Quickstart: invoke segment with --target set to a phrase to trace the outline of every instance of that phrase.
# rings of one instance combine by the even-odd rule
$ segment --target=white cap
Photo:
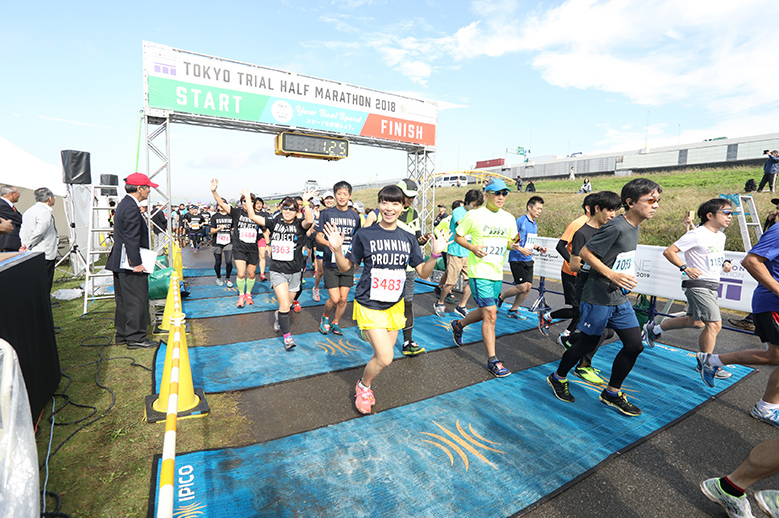
[[[334,198],[334,195],[332,191],[326,191],[322,197],[323,200],[329,197]]]

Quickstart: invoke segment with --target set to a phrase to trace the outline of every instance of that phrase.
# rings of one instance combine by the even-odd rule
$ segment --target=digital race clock
[[[298,133],[284,132],[276,136],[275,142],[276,146],[275,155],[291,156],[332,160],[338,160],[348,157],[349,143],[346,139]]]

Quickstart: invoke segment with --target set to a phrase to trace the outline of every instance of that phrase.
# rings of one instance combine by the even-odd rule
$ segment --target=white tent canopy
[[[48,163],[36,157],[21,149],[4,138],[0,137],[0,156],[4,156],[5,164],[0,170],[0,184],[9,184],[14,186],[32,190],[42,187],[48,187],[56,196],[66,196],[66,187],[62,180],[62,167]]]

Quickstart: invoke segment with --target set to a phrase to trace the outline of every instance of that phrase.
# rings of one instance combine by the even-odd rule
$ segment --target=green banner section
[[[167,109],[181,112],[250,121],[258,121],[268,101],[268,96],[184,82],[153,76],[148,76],[149,106],[153,108]]]

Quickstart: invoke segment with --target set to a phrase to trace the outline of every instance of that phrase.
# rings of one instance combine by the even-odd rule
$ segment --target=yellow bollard
[[[181,251],[177,244],[173,243],[173,252],[172,265],[179,276],[179,280],[183,280],[183,262],[182,258]]]
[[[177,306],[179,310],[181,310],[180,303],[179,281],[180,277],[175,271],[171,276],[170,283],[163,315],[162,320],[159,326],[159,330],[167,331],[171,330],[171,318]]]
[[[181,322],[180,326],[171,326],[162,377],[159,396],[152,406],[155,411],[163,413],[167,411],[168,398],[170,393],[170,386],[171,370],[174,366],[173,352],[175,348],[174,344],[178,340],[179,346],[178,367],[179,371],[178,394],[178,407],[177,412],[185,412],[194,408],[200,404],[200,398],[195,395],[186,341],[186,335],[183,331],[184,325],[183,314],[177,312],[173,314],[172,320],[180,318]]]

